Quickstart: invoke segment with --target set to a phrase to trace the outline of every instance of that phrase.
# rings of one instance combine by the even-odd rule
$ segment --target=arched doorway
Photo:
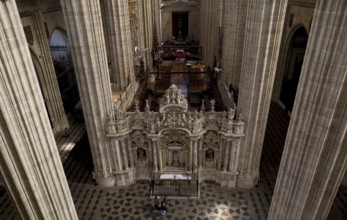
[[[306,48],[308,40],[308,34],[303,25],[293,27],[283,43],[279,59],[278,70],[272,96],[275,100],[271,103],[268,115],[260,165],[260,175],[257,186],[267,186],[269,191],[273,191],[274,190],[277,179],[278,172],[284,148],[290,121],[290,117],[288,113],[292,111],[295,100],[296,92],[300,77],[301,69],[304,60]]]
[[[285,66],[283,78],[280,95],[279,99],[284,105],[286,111],[291,112],[293,108],[294,103],[302,66],[308,39],[308,34],[304,27],[299,27],[293,35],[291,40],[289,46],[287,54],[287,58]]]
[[[59,30],[60,29],[56,29],[52,32],[49,43],[51,54],[53,61],[56,74],[61,95],[64,106],[65,111],[68,116],[72,116],[79,117],[80,114],[75,111],[80,108],[77,103],[79,102],[79,97],[78,90],[71,57],[71,53],[69,48],[69,44],[66,36],[63,31]]]

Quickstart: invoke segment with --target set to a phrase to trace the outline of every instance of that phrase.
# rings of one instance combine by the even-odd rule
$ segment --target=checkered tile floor
[[[86,135],[83,135],[84,131],[84,127],[78,126],[73,128],[68,138],[57,137],[57,142],[60,147],[60,151],[68,181],[78,214],[79,219],[91,219],[95,220],[104,219],[208,219],[266,219],[269,208],[277,174],[287,128],[289,119],[277,104],[273,104],[270,111],[269,120],[264,143],[263,154],[261,161],[261,181],[259,186],[251,190],[231,189],[227,189],[210,182],[205,182],[200,185],[200,199],[179,199],[169,198],[167,206],[168,212],[165,217],[161,216],[159,212],[154,209],[154,199],[149,197],[150,184],[146,181],[140,181],[130,186],[122,187],[102,188],[96,185],[91,176],[92,162]],[[347,219],[347,188],[341,186],[333,205],[328,219],[334,220]],[[17,212],[4,188],[0,188],[0,219],[20,219]],[[82,134],[83,136],[79,142],[73,141],[79,139]],[[71,145],[76,145],[73,149]]]

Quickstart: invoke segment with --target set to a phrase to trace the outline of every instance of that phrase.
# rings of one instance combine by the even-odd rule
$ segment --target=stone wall
[[[199,4],[186,4],[183,2],[177,2],[179,3],[171,4],[162,4],[160,10],[161,8],[161,27],[162,39],[158,40],[163,42],[168,41],[166,40],[171,41],[172,37],[172,12],[187,12],[189,13],[188,18],[188,34],[190,38],[196,40],[194,41],[198,41],[200,40],[199,27],[200,22],[199,19],[199,12],[200,14]]]

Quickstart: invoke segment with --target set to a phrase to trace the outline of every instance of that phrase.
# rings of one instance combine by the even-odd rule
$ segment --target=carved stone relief
[[[227,147],[234,146],[238,146],[244,135],[244,120],[240,117],[236,120],[234,109],[230,109],[229,112],[218,112],[214,111],[204,112],[192,112],[188,111],[187,101],[176,86],[172,85],[166,92],[160,101],[159,112],[150,111],[149,107],[142,113],[138,108],[133,112],[121,112],[115,111],[115,116],[109,117],[106,127],[106,132],[108,137],[116,139],[120,139],[125,136],[129,135],[129,140],[126,142],[132,153],[130,159],[141,174],[137,174],[138,178],[151,178],[155,175],[167,172],[184,173],[188,173],[204,180],[214,180],[221,183],[224,186],[235,186],[237,180],[245,176],[244,172],[239,175],[237,164],[229,168],[234,159],[239,153],[239,148],[233,148],[233,152]],[[228,166],[228,170],[223,168]]]

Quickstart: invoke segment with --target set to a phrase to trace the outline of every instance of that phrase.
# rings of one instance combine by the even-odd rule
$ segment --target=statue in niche
[[[235,114],[235,109],[234,108],[230,108],[228,114],[228,120],[234,120]]]
[[[173,151],[172,158],[172,165],[175,166],[180,166],[179,157],[178,152],[177,151]]]
[[[137,151],[137,156],[138,160],[145,160],[146,158],[146,153],[144,149],[142,148],[138,148]]]
[[[214,150],[210,148],[206,151],[206,160],[213,160],[214,158]]]

